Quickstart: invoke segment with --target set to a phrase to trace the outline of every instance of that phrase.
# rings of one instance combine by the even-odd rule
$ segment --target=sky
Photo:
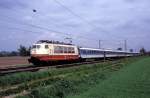
[[[149,46],[150,38],[150,0],[0,0],[0,14],[1,12],[0,19],[0,51],[8,51],[17,50],[20,45],[29,46],[39,40],[56,40],[65,42],[69,42],[64,38],[72,38],[73,43],[79,46],[86,47],[99,48],[99,40],[101,40],[101,48],[116,49],[120,47],[124,48],[125,39],[127,42],[127,49],[132,49],[136,51],[143,47],[150,51],[150,44]]]

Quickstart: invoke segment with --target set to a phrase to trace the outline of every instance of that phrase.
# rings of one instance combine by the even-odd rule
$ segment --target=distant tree
[[[32,47],[30,46],[29,46],[27,54],[30,55],[30,52]]]
[[[21,44],[18,50],[19,52],[20,57],[21,56],[29,56],[30,54],[30,50],[31,48],[30,47],[28,48],[22,45]]]
[[[150,50],[148,53],[149,57],[150,55]]]
[[[1,51],[0,53],[0,57],[13,56],[18,56],[20,54],[18,52],[14,51],[11,52],[7,51]]]
[[[5,51],[1,51],[0,54],[1,57],[8,56],[9,52]]]
[[[146,54],[146,51],[144,47],[140,49],[140,53],[143,55]]]
[[[122,48],[121,47],[116,50],[122,51]]]
[[[20,54],[16,51],[12,51],[11,53],[10,51],[10,56],[18,56]]]

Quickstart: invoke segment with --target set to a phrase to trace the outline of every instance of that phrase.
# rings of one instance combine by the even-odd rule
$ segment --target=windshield
[[[36,48],[36,45],[34,45],[33,44],[32,49]]]
[[[32,48],[33,49],[37,48],[38,50],[40,47],[40,45],[33,45]]]

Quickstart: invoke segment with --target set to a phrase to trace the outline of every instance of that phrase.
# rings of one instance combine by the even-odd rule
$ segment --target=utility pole
[[[127,51],[127,40],[124,40],[124,50]]]
[[[124,43],[124,44],[125,52],[128,52],[127,51],[127,40],[125,38]],[[126,57],[127,59],[126,54],[126,53],[125,54],[125,61],[127,61]]]
[[[99,50],[101,47],[101,40],[99,40]]]

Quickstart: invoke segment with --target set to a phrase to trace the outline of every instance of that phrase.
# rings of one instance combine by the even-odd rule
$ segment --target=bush
[[[74,82],[70,82],[72,81],[62,79],[62,80],[59,81],[54,84],[55,85],[44,87],[46,88],[37,89],[33,90],[29,96],[34,96],[34,98],[64,98],[65,96],[66,95],[74,90],[73,83]]]
[[[37,72],[33,73],[29,72],[16,74],[11,75],[2,77],[0,77],[0,86],[4,87],[5,86],[11,86],[12,85],[21,83],[26,82],[33,80],[38,79],[45,77],[51,76],[51,73],[48,71],[44,71],[46,72]]]
[[[19,49],[18,49],[20,56],[30,56],[30,53],[31,47],[28,48],[24,46],[20,45]]]
[[[31,98],[28,96],[18,96],[15,98]]]

